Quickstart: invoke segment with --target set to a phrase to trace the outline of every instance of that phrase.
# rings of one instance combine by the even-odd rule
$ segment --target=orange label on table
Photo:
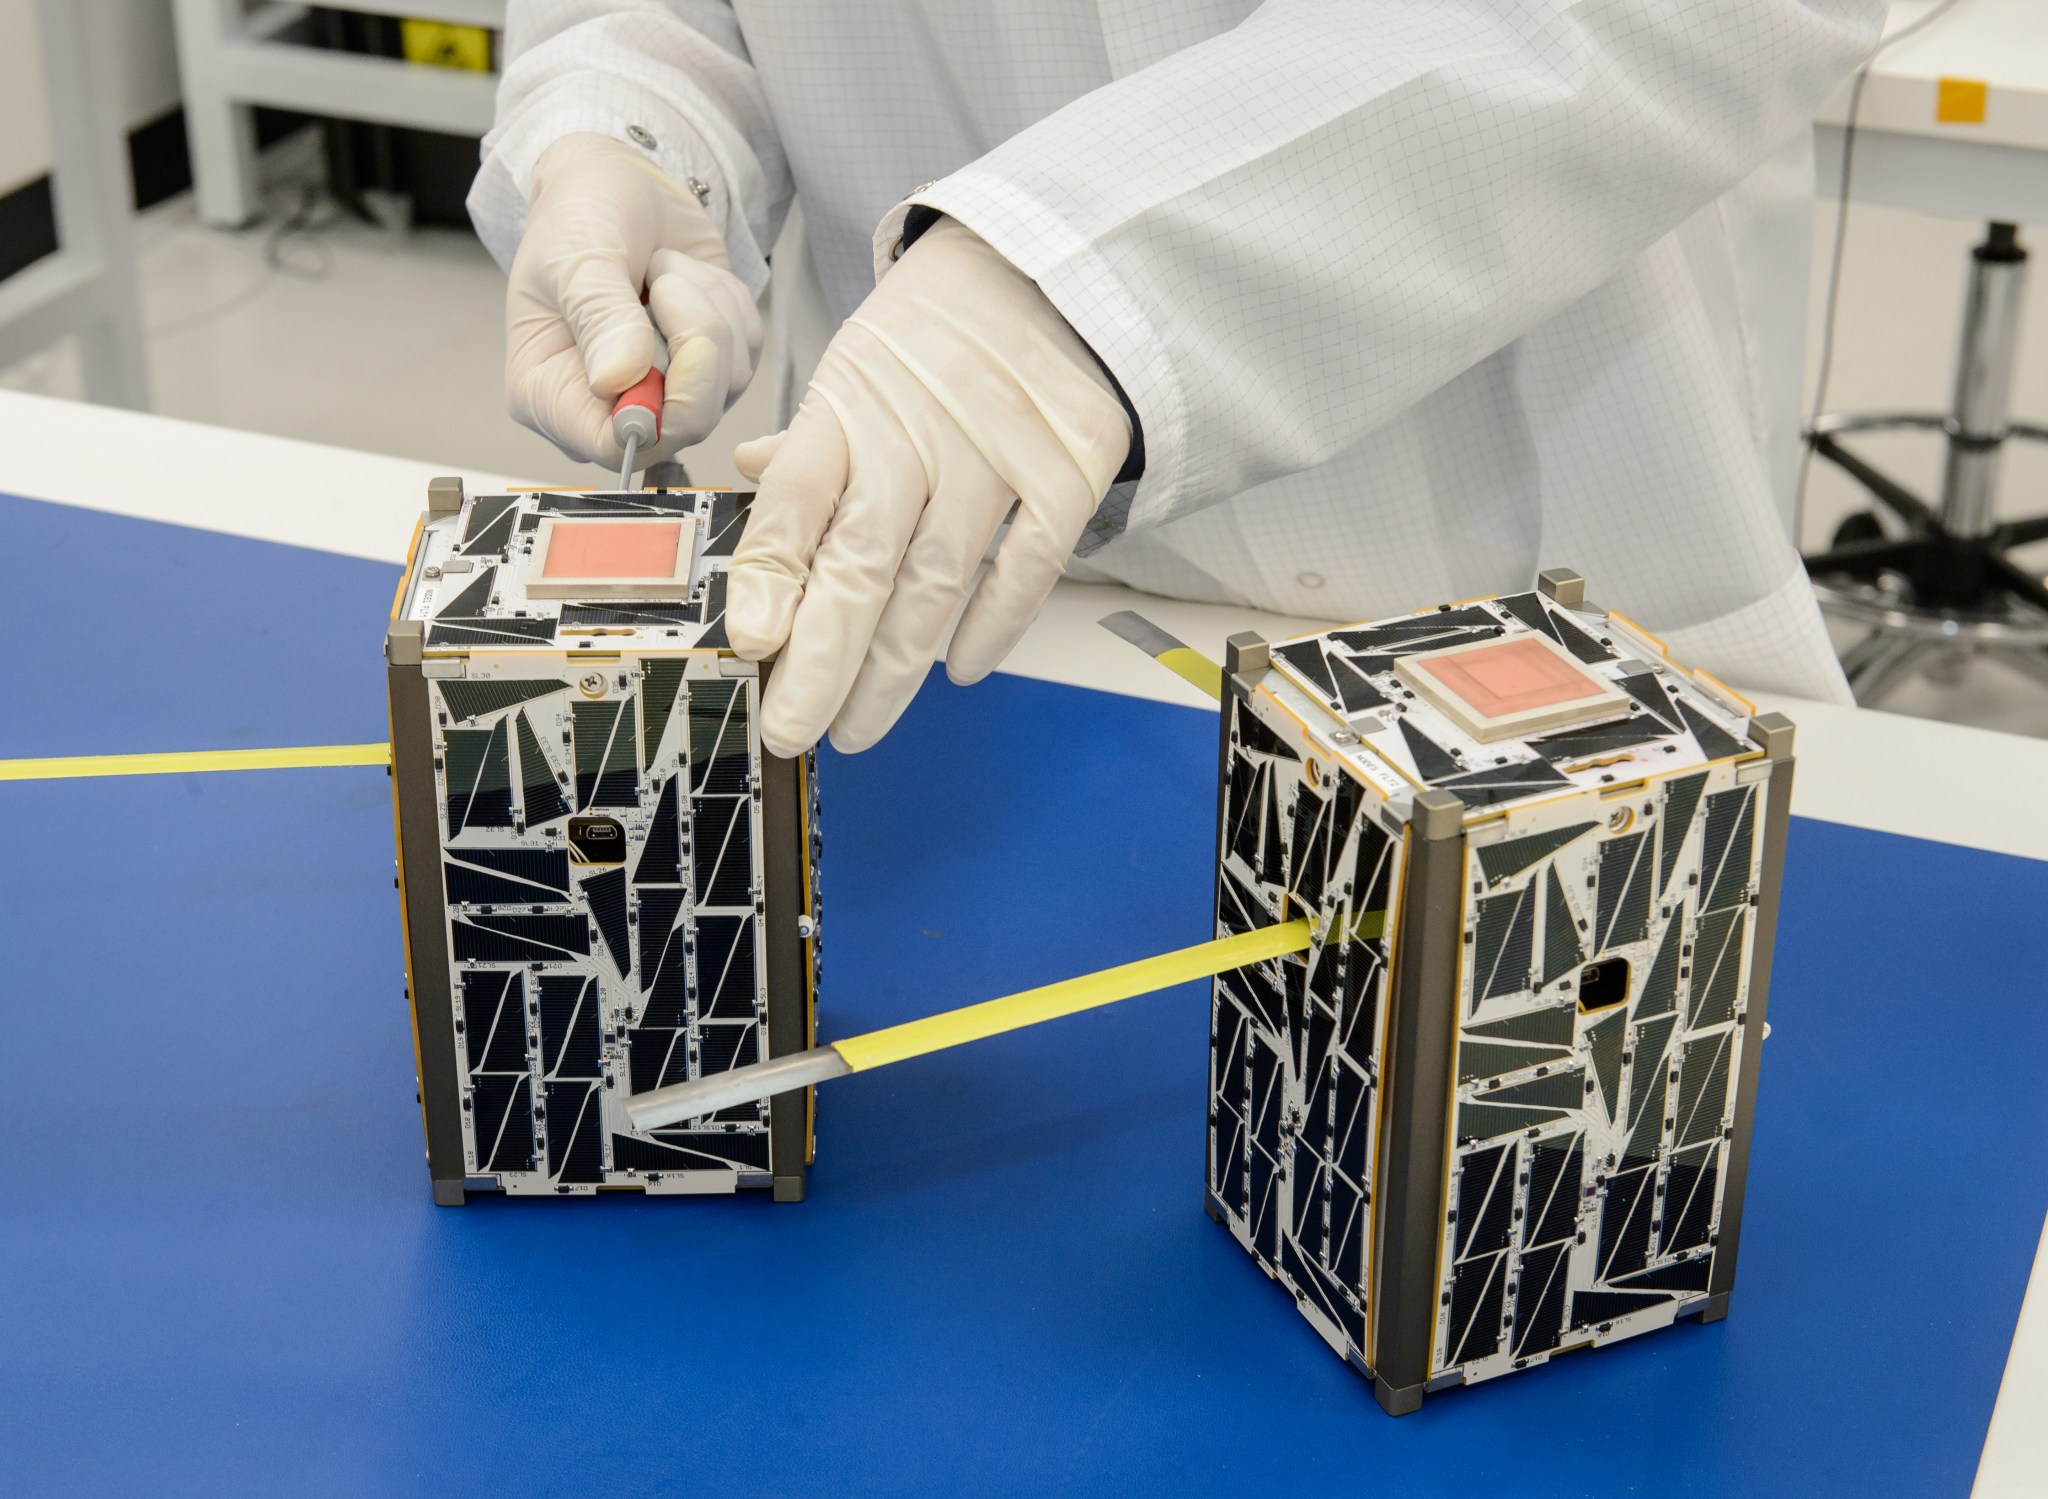
[[[1951,77],[1938,78],[1935,116],[1938,124],[1983,124],[1986,117],[1988,98],[1988,84],[1980,80]]]

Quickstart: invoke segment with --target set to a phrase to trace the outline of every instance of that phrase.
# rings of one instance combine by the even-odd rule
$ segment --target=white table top
[[[1933,137],[1966,138],[1974,142],[2048,151],[2048,6],[2037,0],[1960,0],[1956,7],[1921,33],[1884,49],[1875,59],[1859,111],[1859,128]],[[1985,118],[1981,124],[1942,124],[1936,118],[1937,82],[1945,76],[1988,84]],[[1938,0],[1895,0],[1885,34],[1892,37],[1931,12]],[[1846,84],[1818,117],[1827,124],[1845,121],[1850,89]]]
[[[1963,0],[1923,31],[1876,54],[1857,115],[1858,137],[1852,196],[1944,216],[2048,223],[2048,167],[2038,154],[2048,150],[2048,7],[2039,0]],[[1839,178],[1842,127],[1847,118],[1852,86],[1845,84],[1818,116],[1819,186],[1832,196]],[[1986,84],[1984,119],[1977,123],[1944,123],[1936,117],[1939,82],[1946,77]],[[1885,32],[1892,37],[1931,13],[1939,0],[1895,0]]]
[[[401,564],[429,480],[448,468],[0,390],[0,493]],[[1785,711],[1799,727],[1794,811],[1803,816],[2031,858],[2048,858],[2048,742],[1869,711],[1759,695],[1760,705]],[[1062,584],[1004,669],[1015,674],[1198,707],[1213,706],[1200,693],[1097,626],[1101,615],[1132,607],[1211,657],[1220,657],[1225,636],[1249,628],[1276,639],[1314,623],[1241,609],[1161,599],[1118,587]],[[2048,1492],[2048,1456],[2037,1433],[2048,1428],[2048,1253],[2038,1256],[1979,1476],[1979,1497]],[[471,493],[523,487],[509,476],[465,474]]]

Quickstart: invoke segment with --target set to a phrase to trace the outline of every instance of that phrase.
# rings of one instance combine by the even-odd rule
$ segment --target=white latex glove
[[[894,725],[937,657],[991,539],[1017,509],[1000,551],[961,615],[946,656],[949,676],[962,685],[977,682],[1001,662],[1035,617],[1129,450],[1131,428],[1112,385],[1080,338],[1034,284],[967,228],[946,219],[918,239],[834,337],[788,430],[739,447],[734,463],[760,487],[730,569],[726,624],[735,651],[750,660],[780,651],[761,712],[762,741],[778,755],[798,754],[829,729],[834,746],[851,753],[873,745]]]
[[[527,225],[511,267],[507,301],[507,396],[512,415],[576,459],[617,468],[624,456],[611,430],[614,399],[645,376],[655,361],[657,323],[668,344],[669,361],[658,444],[638,457],[650,464],[704,438],[750,379],[763,337],[760,319],[746,286],[730,273],[722,233],[696,197],[671,181],[635,147],[605,135],[580,132],[559,138],[539,157],[532,172]]]

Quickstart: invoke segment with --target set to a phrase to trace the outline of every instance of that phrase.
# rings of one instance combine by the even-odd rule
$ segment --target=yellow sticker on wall
[[[1988,98],[1988,84],[1980,80],[1941,76],[1937,81],[1936,122],[1946,124],[1983,124],[1986,118]]]
[[[410,63],[489,73],[492,65],[492,42],[490,30],[482,27],[404,18],[401,22],[401,37],[404,56]]]

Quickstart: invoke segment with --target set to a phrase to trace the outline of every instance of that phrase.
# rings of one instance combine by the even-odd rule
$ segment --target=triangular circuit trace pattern
[[[667,517],[696,514],[699,508],[697,494],[659,491],[651,493],[565,494],[561,493],[541,493],[534,496],[533,503],[540,514],[580,516]]]
[[[446,894],[450,905],[549,905],[569,902],[569,891],[566,852],[559,850],[530,850],[457,847],[450,850],[444,868]]]
[[[1277,648],[1274,654],[1308,681],[1324,699],[1333,703],[1337,701],[1337,687],[1321,646],[1318,642],[1311,641]]]
[[[1689,703],[1681,701],[1678,706],[1681,715],[1700,748],[1701,753],[1711,760],[1735,757],[1746,752],[1747,746],[1716,724]]]
[[[1418,776],[1423,782],[1432,784],[1449,780],[1461,774],[1467,768],[1426,734],[1403,717],[1399,722],[1400,734],[1414,762]]]
[[[738,680],[703,681],[693,685],[688,696],[690,787],[692,794],[740,794],[750,789],[752,773],[748,726],[749,705],[744,685]]]
[[[632,970],[627,895],[624,868],[615,868],[583,881],[580,887],[607,952],[621,977],[630,977]]]
[[[1544,940],[1542,967],[1538,987],[1546,986],[1584,963],[1586,955],[1579,937],[1584,921],[1577,916],[1552,863],[1548,871],[1545,893]]]
[[[1227,703],[1233,738],[1226,768],[1217,892],[1219,932],[1270,926],[1282,910],[1319,912],[1325,939],[1303,953],[1225,973],[1213,988],[1210,1064],[1209,1190],[1213,1205],[1233,1232],[1299,1299],[1299,1304],[1343,1346],[1364,1349],[1367,1247],[1377,1120],[1375,1085],[1383,1027],[1387,948],[1385,911],[1398,880],[1401,846],[1378,821],[1376,804],[1349,780],[1310,782],[1293,752],[1234,698]]]
[[[474,1142],[474,1167],[480,1171],[521,1171],[534,1169],[535,1124],[526,1038],[524,978],[518,971],[484,971],[465,972],[461,977],[461,1008],[458,1025],[466,1057]]]
[[[1658,887],[1661,896],[1669,891],[1672,875],[1678,864],[1708,777],[1707,772],[1701,772],[1674,778],[1666,783],[1664,809],[1660,825],[1660,867]]]
[[[696,796],[690,800],[691,851],[699,902],[707,908],[753,907],[754,882],[751,800],[743,796]]]
[[[634,865],[632,882],[636,885],[657,884],[678,884],[682,882],[681,853],[682,828],[678,792],[683,778],[678,774],[667,777],[662,783],[640,852]]]
[[[1480,847],[1475,851],[1482,871],[1489,886],[1496,886],[1595,828],[1598,824],[1589,821]]]
[[[1437,788],[1454,792],[1470,808],[1486,807],[1567,788],[1570,784],[1566,777],[1542,760],[1529,760],[1491,767],[1438,781]]]
[[[753,495],[739,492],[727,491],[718,494],[714,499],[706,526],[702,555],[709,557],[731,556],[744,532],[750,512]]]
[[[1474,1002],[1516,993],[1529,987],[1534,952],[1534,911],[1538,887],[1534,883],[1502,896],[1483,897],[1479,900],[1473,988]]]
[[[544,1092],[548,1115],[547,1152],[548,1176],[556,1182],[594,1184],[604,1180],[601,1088],[596,1083],[578,1080],[545,1083]]]
[[[471,558],[494,553],[501,554],[510,546],[514,526],[518,517],[512,507],[515,502],[508,497],[505,502],[505,507],[496,518],[479,528],[473,522],[471,532],[461,549],[461,555]],[[482,515],[484,507],[493,502],[481,500],[478,505],[478,518]]]
[[[644,721],[642,763],[652,770],[675,702],[683,689],[686,664],[681,658],[649,661],[643,670],[642,709]]]
[[[1447,1183],[1432,1377],[1490,1378],[1585,1342],[1661,1327],[1711,1285],[1763,870],[1765,788],[1737,701],[1685,669],[1619,617],[1529,591],[1274,643],[1275,678],[1227,702],[1216,896],[1219,932],[1252,930],[1295,912],[1328,921],[1365,883],[1353,860],[1354,825],[1380,827],[1366,796],[1338,805],[1331,774],[1352,765],[1399,804],[1401,781],[1456,795],[1465,827]],[[1372,1097],[1378,1064],[1348,1070],[1356,1024],[1345,1008],[1355,972],[1382,972],[1312,951],[1221,976],[1212,991],[1210,1205],[1336,1347],[1358,1347],[1348,1322],[1357,1310],[1327,1254],[1352,1221],[1326,1184],[1356,1180],[1335,1148],[1350,1099]],[[1554,682],[1580,672],[1606,685],[1574,720],[1562,697],[1508,709],[1527,649],[1477,659],[1458,684],[1422,691],[1395,669],[1404,656],[1538,636],[1576,665],[1551,664]],[[1385,1025],[1385,1004],[1361,1010]]]
[[[1720,910],[1746,902],[1753,865],[1754,849],[1754,787],[1741,787],[1714,795],[1707,799],[1702,860],[1703,911]]]
[[[567,684],[561,680],[513,678],[509,679],[447,680],[437,684],[445,706],[452,719],[463,722],[509,707],[566,690]]]
[[[1610,646],[1590,636],[1580,625],[1554,611],[1551,616],[1552,627],[1560,643],[1583,663],[1595,664],[1617,660],[1617,654]]]
[[[1555,641],[1559,639],[1557,631],[1551,620],[1549,611],[1538,594],[1532,592],[1497,598],[1495,603],[1521,623]]]
[[[1642,940],[1647,933],[1652,888],[1651,839],[1647,831],[1605,840],[1600,851],[1596,938],[1595,949],[1601,951]]]
[[[576,1078],[600,1079],[602,1058],[599,984],[594,976],[573,974],[545,975],[539,981],[537,1014],[542,1050],[542,1076],[549,1081]]]
[[[1348,658],[1333,655],[1327,658],[1341,708],[1347,714],[1353,714],[1389,705],[1390,699],[1364,675]]]
[[[410,618],[424,624],[427,644],[458,649],[554,642],[559,620],[562,656],[473,656],[423,670],[441,822],[437,866],[405,875],[436,882],[445,898],[447,954],[454,968],[464,1170],[514,1193],[584,1194],[606,1185],[689,1192],[765,1183],[771,1164],[768,1106],[754,1103],[646,1136],[632,1132],[622,1104],[632,1094],[769,1055],[764,944],[774,913],[761,910],[764,796],[753,706],[758,679],[737,661],[708,657],[724,643],[722,618],[725,562],[744,527],[747,497],[696,491],[521,495],[468,500],[458,518],[432,517],[417,556],[447,565],[408,581]],[[696,588],[687,600],[534,599],[524,592],[536,534],[547,518],[694,517],[700,524]],[[805,955],[815,984],[818,939],[816,758],[804,758],[803,781]],[[1277,809],[1281,839],[1292,833],[1284,798]],[[1334,881],[1335,849],[1315,863]]]
[[[1635,714],[1631,716],[1530,740],[1530,747],[1544,759],[1556,765],[1565,766],[1597,756],[1610,756],[1617,752],[1654,743],[1670,731],[1649,714]]]
[[[599,808],[628,808],[638,806],[638,768],[636,764],[633,701],[629,696],[615,699],[574,703],[572,709],[576,772],[577,806],[584,811]]]
[[[704,628],[698,640],[699,648],[729,650],[731,646],[725,622],[728,575],[721,571],[712,574],[705,582],[702,615]]]
[[[514,716],[520,771],[524,823],[529,828],[537,828],[569,815],[570,808],[562,793],[568,782],[566,773],[557,769],[543,748],[526,712],[522,710]]]
[[[1616,800],[1606,821],[1571,820],[1568,805],[1514,837],[1475,848],[1469,868],[1466,1003],[1455,1063],[1456,1218],[1445,1230],[1437,1364],[1483,1379],[1639,1317],[1656,1318],[1707,1293],[1725,1178],[1722,1160],[1736,1066],[1755,859],[1757,792],[1726,769],[1667,777],[1644,799]],[[1491,1237],[1466,1237],[1467,1212],[1485,1214],[1501,1172],[1512,1176],[1514,1222],[1533,1226],[1524,1241],[1494,1251]],[[1603,965],[1597,1007],[1582,1009],[1575,978]]]
[[[446,829],[451,840],[470,828],[510,827],[514,821],[506,725],[502,719],[489,729],[446,731],[443,736]]]
[[[481,551],[501,550],[517,515],[519,497],[511,495],[480,497],[473,502],[460,544],[464,555],[473,555]]]
[[[564,603],[560,616],[560,630],[571,634],[595,628],[618,626],[657,628],[679,635],[681,626],[701,623],[703,603],[621,602],[615,604],[595,605]]]
[[[496,567],[485,567],[451,599],[442,605],[435,616],[437,620],[464,619],[476,619],[484,617],[491,602],[496,584]]]
[[[1622,675],[1617,684],[1647,710],[1666,733],[1683,732],[1683,722],[1667,691],[1654,672],[1639,672]]]

